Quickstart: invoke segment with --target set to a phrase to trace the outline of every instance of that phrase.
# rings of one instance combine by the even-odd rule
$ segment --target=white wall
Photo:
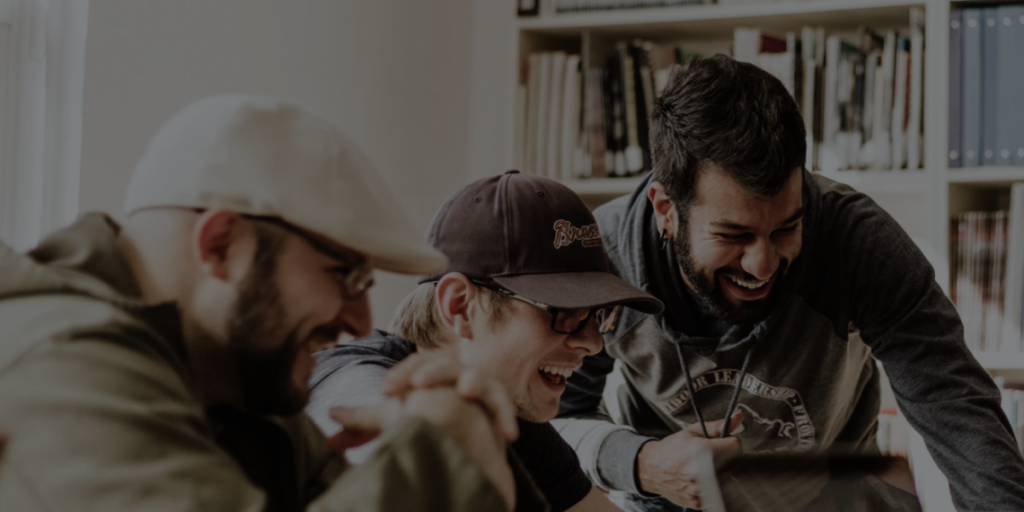
[[[169,115],[192,100],[216,93],[241,92],[293,98],[336,122],[358,142],[396,190],[403,206],[422,233],[444,198],[466,182],[473,0],[97,0],[90,0],[86,65],[80,210],[119,213],[128,177],[150,136]],[[412,278],[380,274],[372,296],[376,326],[386,325],[397,303],[415,285]]]

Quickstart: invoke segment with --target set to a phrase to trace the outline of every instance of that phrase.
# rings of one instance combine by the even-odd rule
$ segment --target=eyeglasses
[[[551,316],[551,328],[555,333],[573,335],[580,333],[586,326],[591,318],[596,318],[599,326],[599,333],[603,335],[614,331],[623,308],[621,305],[590,308],[568,309],[557,308],[528,298],[511,291],[493,282],[472,280],[476,284],[489,289],[510,298],[521,301],[548,312]]]
[[[343,254],[316,238],[306,231],[283,220],[275,217],[265,217],[249,215],[242,215],[248,219],[273,224],[301,238],[311,245],[315,250],[339,262],[337,273],[343,277],[341,281],[343,295],[348,298],[354,298],[358,297],[374,285],[373,268],[365,258],[356,258],[350,255]]]

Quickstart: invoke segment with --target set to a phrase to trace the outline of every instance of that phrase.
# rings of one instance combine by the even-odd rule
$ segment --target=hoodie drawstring
[[[677,353],[683,372],[686,387],[694,413],[701,427],[704,438],[710,438],[702,415],[700,409],[696,403],[695,394],[689,369],[685,359],[681,343],[676,343]],[[747,351],[737,380],[734,385],[734,389],[732,394],[731,399],[726,411],[725,420],[720,437],[723,438],[727,437],[729,433],[729,422],[732,415],[737,404],[739,392],[747,371],[748,366],[753,352],[753,344]]]

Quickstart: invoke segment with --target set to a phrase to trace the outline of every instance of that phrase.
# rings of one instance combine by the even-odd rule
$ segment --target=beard
[[[680,227],[673,240],[673,246],[681,271],[690,283],[695,287],[698,294],[719,320],[734,325],[751,326],[764,320],[770,315],[779,301],[781,286],[789,265],[788,259],[781,259],[775,273],[772,278],[771,289],[766,297],[755,301],[740,301],[738,305],[728,299],[720,283],[720,279],[730,275],[746,281],[760,281],[756,277],[743,271],[723,267],[713,271],[699,265],[694,261],[690,244],[688,219],[680,214]]]
[[[228,327],[229,342],[233,352],[237,374],[241,385],[247,411],[262,415],[292,415],[301,411],[309,400],[309,387],[293,383],[293,371],[301,344],[296,330],[289,331],[282,323],[285,313],[280,298],[281,294],[274,279],[281,240],[262,240],[258,241],[257,251],[252,267],[240,284],[239,294],[232,309]]]

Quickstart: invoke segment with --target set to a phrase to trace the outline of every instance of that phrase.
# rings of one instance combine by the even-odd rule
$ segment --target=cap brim
[[[620,304],[647,314],[659,314],[664,308],[660,300],[608,272],[590,271],[549,274],[531,274],[511,276],[493,277],[494,281],[511,291],[536,301],[555,307],[567,309],[588,308]]]

